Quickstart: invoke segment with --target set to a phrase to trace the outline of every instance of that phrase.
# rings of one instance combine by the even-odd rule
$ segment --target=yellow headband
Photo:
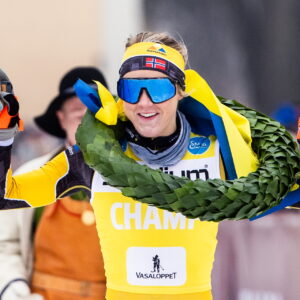
[[[184,60],[183,56],[176,50],[175,49],[168,46],[157,43],[151,42],[142,42],[134,44],[133,45],[127,48],[124,54],[122,61],[122,63],[130,58],[137,56],[153,56],[157,57],[162,58],[172,63],[177,67],[183,72],[184,72],[185,63]]]

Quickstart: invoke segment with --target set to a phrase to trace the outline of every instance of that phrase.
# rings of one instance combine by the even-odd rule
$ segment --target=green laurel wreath
[[[246,117],[250,122],[253,149],[258,156],[260,165],[258,169],[247,176],[232,180],[213,179],[205,181],[199,179],[194,181],[164,173],[159,170],[154,170],[144,165],[140,165],[123,153],[119,141],[123,135],[124,124],[120,122],[115,126],[108,126],[96,120],[90,112],[87,113],[78,129],[76,136],[78,144],[82,151],[86,162],[90,167],[102,174],[109,184],[120,189],[122,194],[144,203],[168,210],[181,213],[187,217],[210,221],[220,221],[226,219],[243,219],[253,217],[278,204],[286,195],[295,183],[300,171],[300,154],[296,143],[291,136],[279,123],[252,109],[248,108],[233,100],[227,100],[223,98],[219,98],[222,103]]]

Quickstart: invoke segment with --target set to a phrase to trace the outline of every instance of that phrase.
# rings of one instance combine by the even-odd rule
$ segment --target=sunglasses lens
[[[169,78],[160,78],[156,79],[152,79],[152,81],[147,87],[148,93],[150,94],[152,102],[156,103],[160,103],[168,100],[175,96],[176,92],[176,90],[175,86],[171,81]]]
[[[142,91],[142,89],[146,89],[153,103],[161,103],[170,99],[175,96],[176,92],[176,87],[169,78],[153,78],[139,79],[125,78],[121,78],[118,82],[118,96],[125,101],[129,103],[134,104],[138,102]]]
[[[118,96],[125,101],[129,103],[134,104],[138,102],[139,98],[140,88],[139,89],[137,85],[136,87],[136,80],[121,79],[118,81],[117,88]]]

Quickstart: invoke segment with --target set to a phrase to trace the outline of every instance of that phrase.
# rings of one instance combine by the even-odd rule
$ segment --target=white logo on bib
[[[182,247],[130,247],[127,251],[127,280],[129,284],[141,286],[179,286],[184,284],[186,280],[186,250]]]

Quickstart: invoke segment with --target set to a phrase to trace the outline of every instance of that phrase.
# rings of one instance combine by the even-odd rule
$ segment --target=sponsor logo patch
[[[195,155],[200,154],[202,154],[207,151],[210,146],[210,142],[209,138],[205,137],[193,137],[195,138],[191,138],[189,143],[188,150],[190,152]]]
[[[165,49],[163,48],[161,44],[156,44],[152,46],[147,49],[147,52],[151,52],[158,53],[164,55],[166,55],[167,54]]]

